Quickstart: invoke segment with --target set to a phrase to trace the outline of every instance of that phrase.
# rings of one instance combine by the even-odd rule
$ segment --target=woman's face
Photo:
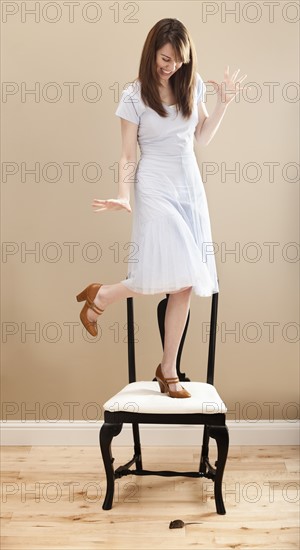
[[[166,81],[183,65],[182,61],[177,60],[175,54],[174,50],[171,44],[167,42],[161,49],[157,50],[156,55],[156,61],[157,71],[161,80]]]

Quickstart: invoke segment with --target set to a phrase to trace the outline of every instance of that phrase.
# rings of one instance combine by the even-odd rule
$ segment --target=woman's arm
[[[208,114],[205,104],[201,101],[198,105],[198,109],[199,121],[196,127],[194,135],[197,142],[198,143],[203,146],[208,145],[216,133],[223,118],[229,104],[244,87],[239,86],[241,83],[248,75],[241,77],[236,81],[237,75],[240,69],[236,69],[230,78],[229,73],[229,66],[227,66],[224,75],[224,80],[219,84],[212,80],[207,81],[212,84],[217,95],[217,100],[215,108],[211,115]]]
[[[92,206],[94,208],[94,212],[99,212],[105,210],[116,210],[125,209],[129,212],[131,212],[130,199],[130,188],[135,176],[137,155],[137,135],[138,125],[125,119],[121,118],[122,151],[119,167],[119,175],[118,194],[117,199],[94,199]]]
[[[130,201],[130,191],[131,183],[133,183],[136,169],[137,157],[137,135],[138,125],[134,123],[122,118],[121,121],[122,150],[119,168],[119,182],[118,199],[124,199]]]
[[[198,105],[199,122],[196,127],[195,132],[195,136],[196,142],[203,146],[208,145],[216,133],[219,127],[227,108],[227,104],[217,101],[215,108],[212,114],[208,115],[205,105],[202,101]]]

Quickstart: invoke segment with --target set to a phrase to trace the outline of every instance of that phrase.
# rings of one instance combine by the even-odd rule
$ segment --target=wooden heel
[[[87,299],[87,289],[88,287],[84,289],[81,293],[76,296],[77,301],[79,302],[83,301]]]
[[[164,384],[161,380],[157,379],[157,381],[158,381],[161,393],[166,393],[166,389]]]

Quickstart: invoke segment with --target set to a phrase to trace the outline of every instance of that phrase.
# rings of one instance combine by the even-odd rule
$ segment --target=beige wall
[[[240,2],[241,17],[221,13],[221,8],[232,8],[237,2],[210,2],[175,2],[132,2],[125,11],[125,3],[97,2],[102,9],[101,19],[94,24],[88,21],[97,13],[83,1],[75,10],[73,24],[66,6],[59,2],[61,12],[56,23],[47,22],[56,16],[52,6],[37,20],[18,11],[6,20],[2,12],[2,78],[12,93],[2,100],[2,162],[11,163],[6,169],[15,171],[2,183],[2,242],[7,255],[2,257],[2,399],[5,419],[100,418],[102,403],[127,382],[126,301],[113,304],[100,319],[101,333],[99,340],[87,340],[79,320],[80,307],[74,296],[91,282],[114,283],[124,278],[127,272],[126,247],[131,235],[131,216],[126,213],[92,213],[92,199],[115,197],[117,192],[113,169],[120,157],[120,121],[114,114],[123,86],[136,76],[142,47],[147,34],[156,21],[164,17],[176,17],[182,20],[192,34],[198,52],[198,70],[204,80],[222,80],[225,65],[240,69],[255,88],[239,102],[230,104],[220,129],[208,148],[195,147],[208,198],[214,240],[218,247],[216,256],[220,285],[215,384],[231,412],[227,418],[295,418],[297,412],[294,404],[298,399],[298,262],[291,261],[297,252],[293,244],[298,240],[298,185],[292,163],[297,163],[298,103],[293,100],[295,88],[286,88],[287,83],[298,80],[298,25],[289,21],[295,16],[295,9],[282,2],[274,8],[274,21],[270,23],[267,8],[263,5],[255,23],[253,10],[243,12],[244,2]],[[139,379],[152,379],[161,357],[161,345],[156,319],[156,306],[165,295],[142,296],[135,300],[136,352]],[[182,360],[182,370],[192,378],[204,381],[207,358],[207,342],[203,332],[209,317],[211,299],[192,296],[191,320]],[[99,163],[103,172],[96,182],[88,181],[84,167],[88,163]],[[29,170],[37,162],[42,172],[37,183],[32,174],[23,175],[22,162]],[[86,100],[93,97],[96,89],[86,85],[96,81],[102,88],[102,98],[95,102]],[[21,84],[29,89],[40,86],[40,97],[22,95]],[[212,114],[216,100],[207,90],[207,109]],[[74,181],[69,175],[66,163],[76,162]],[[73,102],[68,95],[68,82],[76,83]],[[240,177],[223,172],[234,168],[235,162],[240,170]],[[47,163],[57,163],[60,173],[56,182],[54,167],[47,169]],[[206,7],[216,12],[205,21],[202,9]],[[276,163],[273,180],[269,175],[267,163]],[[55,88],[48,85],[54,82],[61,95],[54,102]],[[275,83],[273,100],[269,94],[269,82]],[[96,261],[92,261],[97,251],[94,242],[103,255]],[[91,180],[97,174],[91,167],[87,173]],[[36,256],[24,253],[36,246]],[[225,252],[236,247],[236,256]],[[236,335],[225,333],[236,326]],[[273,322],[274,338],[268,333]],[[206,178],[206,169],[216,172]],[[36,326],[36,334],[25,333]],[[119,6],[119,15],[110,8]]]

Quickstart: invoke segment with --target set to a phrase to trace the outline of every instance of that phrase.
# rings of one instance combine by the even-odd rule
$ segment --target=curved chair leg
[[[214,486],[214,493],[217,513],[222,515],[226,514],[225,508],[222,495],[222,480],[228,452],[229,442],[229,437],[228,430],[227,426],[209,426],[209,436],[215,439],[217,444],[218,458],[217,458],[215,475]]]
[[[136,422],[135,424],[132,424],[133,435],[134,441],[134,455],[136,459],[136,469],[138,470],[142,470],[142,465],[141,446],[140,441],[139,426]]]
[[[106,495],[102,507],[104,510],[108,510],[112,508],[112,505],[114,493],[114,484],[115,478],[113,464],[114,459],[111,453],[111,444],[113,437],[118,435],[121,432],[123,424],[113,424],[104,422],[100,430],[99,438],[102,457],[105,468],[106,473],[107,485]]]
[[[202,448],[202,449],[200,461],[199,472],[205,474],[206,474],[207,470],[207,465],[209,453],[209,430],[207,425],[204,425]]]

